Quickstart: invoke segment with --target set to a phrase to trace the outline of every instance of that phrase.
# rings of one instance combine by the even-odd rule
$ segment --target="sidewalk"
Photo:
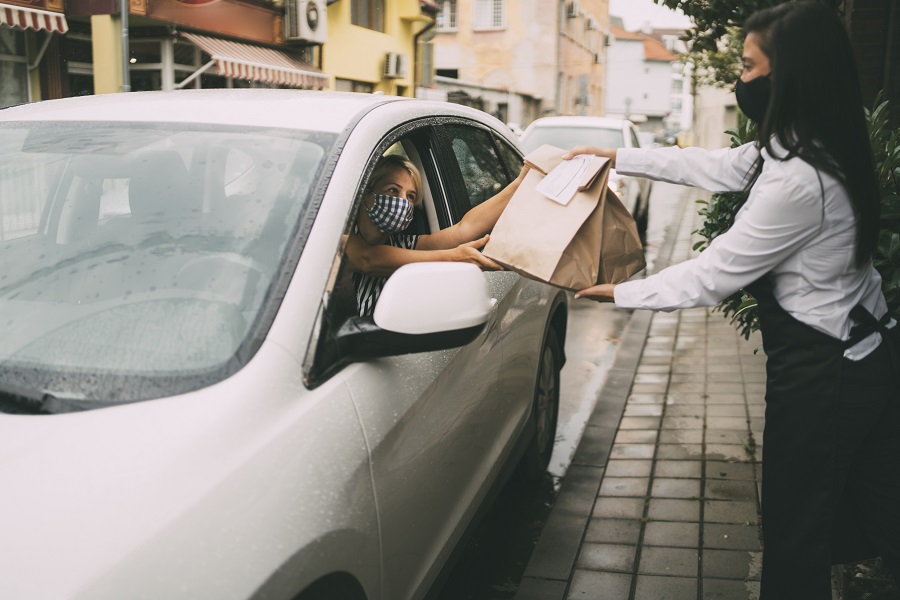
[[[573,598],[625,600],[746,600],[758,598],[761,559],[759,511],[765,376],[765,356],[752,351],[762,342],[757,334],[745,341],[722,315],[705,308],[663,313],[633,312],[598,404],[590,419],[517,592],[515,600],[559,600]],[[684,194],[677,227],[671,227],[660,250],[654,271],[692,256],[691,232],[699,226],[694,194]]]

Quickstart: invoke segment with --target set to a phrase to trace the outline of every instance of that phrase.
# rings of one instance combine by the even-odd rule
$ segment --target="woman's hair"
[[[412,177],[416,190],[416,201],[412,204],[419,205],[422,195],[422,182],[420,174],[418,170],[412,162],[402,156],[394,154],[389,154],[382,157],[374,168],[370,179],[369,190],[372,191],[375,183],[396,169],[403,169]]]
[[[760,49],[771,63],[771,94],[766,115],[758,129],[760,142],[772,154],[771,137],[775,137],[787,151],[787,158],[798,156],[816,168],[835,177],[842,183],[850,197],[856,219],[856,266],[864,266],[873,255],[877,242],[880,213],[880,199],[856,66],[848,34],[834,10],[818,2],[804,0],[784,3],[755,13],[743,24],[744,37],[755,32]]]

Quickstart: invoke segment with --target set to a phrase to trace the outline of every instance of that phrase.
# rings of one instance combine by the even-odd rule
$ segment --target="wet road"
[[[565,346],[567,362],[561,373],[560,409],[556,441],[547,474],[538,486],[524,486],[512,481],[502,490],[472,536],[436,598],[440,600],[507,600],[512,598],[559,488],[559,484],[570,463],[589,417],[598,402],[604,401],[598,396],[614,359],[617,346],[629,316],[628,312],[617,309],[612,305],[580,300],[570,302],[568,333]],[[665,237],[668,225],[674,222],[683,188],[658,182],[653,184],[650,221],[648,227],[646,256],[649,270],[653,268],[657,250]]]

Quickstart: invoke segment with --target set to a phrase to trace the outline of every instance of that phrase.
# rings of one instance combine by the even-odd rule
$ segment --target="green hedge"
[[[873,261],[883,280],[882,288],[892,315],[900,321],[900,129],[889,129],[887,101],[882,101],[879,94],[874,111],[866,111],[866,115],[880,189],[881,203],[881,227],[878,246]],[[703,238],[693,246],[695,250],[704,250],[716,237],[729,229],[737,212],[746,200],[746,194],[740,192],[714,193],[709,201],[697,200],[702,206],[698,213],[705,218],[702,227],[694,232]],[[746,339],[758,328],[758,318],[755,299],[743,290],[722,301],[716,309],[724,314]],[[739,113],[738,128],[726,132],[731,136],[732,148],[756,139],[755,125]]]

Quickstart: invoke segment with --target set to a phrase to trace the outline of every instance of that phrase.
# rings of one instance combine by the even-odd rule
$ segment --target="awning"
[[[181,36],[194,44],[211,56],[220,75],[231,77],[272,83],[306,89],[322,89],[328,84],[329,78],[317,68],[308,63],[279,50],[189,33],[181,32]]]
[[[0,24],[21,29],[27,29],[42,30],[64,34],[69,30],[64,14],[60,13],[10,5],[0,3]]]

